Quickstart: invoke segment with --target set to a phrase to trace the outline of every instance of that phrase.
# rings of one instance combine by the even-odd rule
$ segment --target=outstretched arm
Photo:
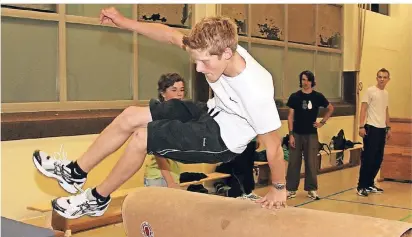
[[[267,158],[271,174],[272,185],[269,189],[268,195],[257,201],[265,207],[271,208],[275,205],[276,209],[286,205],[286,186],[285,188],[286,181],[285,166],[283,150],[281,147],[280,139],[276,131],[272,131],[265,134],[259,135],[259,139],[262,144],[266,149]]]
[[[166,25],[158,23],[149,23],[136,21],[125,17],[116,9],[112,7],[101,9],[100,20],[101,24],[113,24],[120,28],[125,29],[136,32],[156,41],[172,44],[177,46],[183,48],[182,40],[184,35],[180,32]]]

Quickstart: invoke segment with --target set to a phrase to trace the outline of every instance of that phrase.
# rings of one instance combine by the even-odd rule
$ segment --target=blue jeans
[[[164,178],[151,179],[145,178],[144,179],[144,186],[147,187],[153,186],[158,187],[167,187],[167,184]]]

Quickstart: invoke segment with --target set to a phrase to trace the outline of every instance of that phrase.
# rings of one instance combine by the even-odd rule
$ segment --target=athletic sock
[[[99,204],[103,204],[110,200],[110,196],[106,197],[103,196],[97,192],[96,188],[93,188],[91,192],[93,196],[97,199],[97,201]]]
[[[87,177],[87,172],[83,171],[79,166],[77,162],[78,161],[74,161],[67,165],[67,167],[71,169],[71,174],[73,178],[82,179]]]

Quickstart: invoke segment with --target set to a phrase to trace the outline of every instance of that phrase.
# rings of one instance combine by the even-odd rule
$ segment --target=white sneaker
[[[287,199],[291,199],[296,197],[296,191],[288,191],[287,194]]]
[[[317,193],[316,191],[308,191],[308,197],[314,200],[320,200],[320,198]]]
[[[108,208],[109,204],[111,201],[110,197],[106,200],[102,202],[98,201],[92,194],[90,188],[80,193],[80,194],[68,197],[61,197],[56,199],[52,201],[52,206],[54,211],[55,211],[60,215],[68,219],[75,219],[85,215],[97,217],[95,216],[102,216]]]
[[[261,197],[258,195],[252,192],[249,194],[243,194],[240,196],[236,198],[239,199],[246,200],[256,201],[260,199]]]
[[[366,189],[367,192],[370,193],[376,193],[380,194],[383,193],[384,190],[380,188],[376,187],[378,186],[372,185],[374,186],[371,186],[367,188]]]
[[[72,177],[71,169],[66,166],[72,162],[69,160],[67,160],[66,155],[61,147],[60,153],[56,152],[54,157],[49,155],[45,152],[39,150],[35,150],[32,157],[34,164],[39,171],[44,175],[48,177],[56,179],[59,182],[60,186],[68,192],[73,194],[77,193],[79,189],[83,186],[86,181],[86,178],[82,178],[78,179]],[[59,159],[55,157],[61,158]]]

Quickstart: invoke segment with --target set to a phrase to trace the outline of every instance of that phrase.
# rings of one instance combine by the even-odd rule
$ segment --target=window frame
[[[66,4],[56,4],[57,12],[34,11],[29,9],[25,10],[15,8],[1,7],[1,13],[3,17],[9,17],[58,22],[58,49],[57,88],[59,100],[54,102],[35,102],[13,103],[1,103],[2,113],[32,112],[43,111],[62,111],[83,110],[106,109],[121,109],[133,105],[148,105],[149,100],[138,100],[138,87],[139,83],[138,72],[138,45],[139,35],[133,31],[133,57],[132,61],[133,67],[133,78],[132,82],[133,100],[97,101],[67,101],[67,59],[66,54],[67,48],[66,41],[67,33],[66,29],[67,23],[78,24],[101,26],[98,16],[94,17],[89,17],[66,14]],[[138,20],[138,10],[139,4],[132,4],[132,20]],[[195,4],[191,4],[191,9],[190,16],[191,26],[195,25]],[[193,79],[188,85],[188,97],[193,99]],[[191,28],[172,27],[186,35]],[[194,72],[191,66],[189,69],[191,79]],[[104,25],[103,27],[117,27],[110,25]]]
[[[316,56],[318,52],[341,54],[342,59],[340,63],[341,69],[341,75],[343,75],[343,55],[344,57],[343,47],[344,31],[343,33],[344,25],[344,8],[342,4],[326,4],[334,6],[340,7],[341,13],[341,42],[338,49],[318,46],[320,42],[319,35],[319,4],[315,4],[315,21],[315,45],[311,45],[288,42],[288,27],[289,23],[288,16],[288,8],[289,4],[282,4],[284,7],[284,40],[271,40],[253,37],[251,28],[252,22],[252,4],[244,4],[247,5],[246,10],[246,23],[247,36],[239,35],[239,40],[248,44],[248,50],[252,48],[252,43],[272,46],[283,47],[284,49],[283,55],[284,59],[281,81],[282,91],[281,96],[274,99],[279,100],[285,105],[289,96],[290,95],[285,95],[285,78],[290,78],[287,71],[288,65],[288,49],[291,48],[312,51],[314,51],[313,68],[313,72],[316,76]],[[341,89],[339,98],[328,98],[329,101],[337,103],[344,102],[343,97],[343,76],[341,76],[340,79]],[[223,4],[217,4],[217,15],[221,15]],[[298,90],[298,84],[295,89]],[[290,75],[294,77],[298,75]]]

